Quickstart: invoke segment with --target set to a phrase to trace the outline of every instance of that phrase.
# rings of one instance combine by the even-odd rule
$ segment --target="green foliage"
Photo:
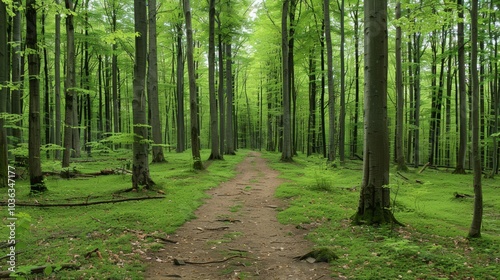
[[[29,271],[32,267],[45,265],[48,259],[54,263],[81,263],[81,270],[64,270],[55,268],[47,268],[45,276],[60,279],[144,279],[144,256],[141,251],[157,251],[164,247],[153,239],[143,237],[148,234],[163,236],[173,232],[182,224],[195,217],[193,213],[203,202],[206,197],[205,191],[233,177],[235,173],[233,169],[245,156],[245,151],[240,150],[239,154],[222,161],[213,162],[205,171],[192,170],[190,152],[167,154],[170,160],[169,165],[150,165],[151,176],[158,184],[157,189],[146,193],[122,192],[130,187],[131,181],[130,175],[115,175],[99,176],[82,180],[68,180],[50,176],[45,178],[45,184],[51,191],[34,197],[29,195],[29,182],[24,180],[16,180],[16,201],[35,203],[78,203],[129,197],[156,196],[156,191],[164,192],[165,199],[94,205],[85,207],[43,208],[18,206],[17,232],[20,244],[37,244],[37,246],[26,246],[22,248],[23,254],[17,261],[18,275]],[[99,171],[103,169],[120,168],[123,163],[123,158],[131,158],[131,151],[123,149],[104,155],[95,155],[90,161],[83,163],[74,163],[71,167],[83,173]],[[45,161],[42,165],[44,170],[61,166],[59,161]],[[88,258],[84,256],[97,248],[102,255],[102,260],[94,254]],[[1,227],[0,236],[7,236],[7,227]],[[5,191],[0,197],[4,202],[8,197]],[[231,233],[227,238],[233,238],[242,233]],[[203,157],[208,157],[209,150],[201,152]]]
[[[471,221],[473,199],[458,199],[454,197],[453,192],[472,194],[472,175],[454,175],[448,170],[427,169],[422,175],[412,169],[404,175],[408,180],[401,179],[395,171],[391,175],[392,210],[397,220],[405,223],[406,227],[387,227],[353,226],[349,219],[356,211],[359,198],[359,185],[362,180],[362,163],[358,161],[348,161],[337,169],[326,166],[322,158],[297,156],[293,164],[278,163],[278,154],[264,153],[287,181],[277,189],[276,195],[289,201],[289,207],[279,213],[278,218],[280,222],[294,225],[309,224],[315,229],[306,236],[320,247],[331,248],[339,257],[332,265],[332,273],[334,277],[353,279],[380,279],[380,275],[384,275],[384,279],[463,279],[470,277],[482,279],[495,279],[500,273],[498,266],[500,251],[499,247],[491,244],[500,242],[500,227],[498,223],[498,216],[500,196],[496,182],[492,180],[483,181],[484,197],[485,201],[482,238],[478,240],[469,240],[465,238]]]

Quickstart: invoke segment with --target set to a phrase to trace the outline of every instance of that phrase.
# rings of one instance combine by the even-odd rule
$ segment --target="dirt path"
[[[314,244],[304,239],[306,231],[290,226],[280,224],[276,219],[277,209],[284,207],[284,202],[274,197],[275,188],[284,181],[276,177],[280,174],[270,169],[259,153],[251,152],[237,167],[237,176],[231,180],[208,192],[211,198],[195,212],[197,218],[184,224],[170,238],[179,242],[176,244],[167,244],[164,251],[157,252],[146,273],[146,279],[207,279],[211,280],[222,279],[301,279],[331,279],[328,265],[324,263],[311,264],[293,259],[310,251]],[[185,262],[214,263],[175,265],[174,259]]]

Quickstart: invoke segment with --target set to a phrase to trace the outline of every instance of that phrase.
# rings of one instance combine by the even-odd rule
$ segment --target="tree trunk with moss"
[[[190,103],[191,139],[193,164],[193,168],[197,170],[203,170],[203,165],[201,160],[200,151],[199,127],[198,118],[198,100],[196,90],[196,83],[194,59],[194,48],[192,24],[190,1],[188,0],[184,0],[183,5],[185,16],[186,26],[187,48],[187,59],[188,71]]]
[[[148,133],[148,124],[146,118],[146,105],[145,90],[146,86],[147,42],[147,18],[146,5],[145,1],[139,0],[134,0],[134,9],[135,32],[140,35],[135,38],[135,58],[134,71],[132,108],[133,112],[133,131],[134,135],[133,150],[132,185],[132,190],[137,190],[139,186],[143,186],[148,189],[155,184],[150,177],[149,168],[148,145],[147,141]]]
[[[363,178],[358,209],[352,220],[356,224],[384,224],[397,222],[390,210],[389,165],[390,158],[389,148],[387,109],[387,74],[388,54],[387,31],[387,0],[380,1],[365,1],[364,5],[365,13],[365,93],[364,108],[365,112],[364,123],[364,155]]]
[[[40,109],[40,83],[39,79],[40,69],[40,60],[38,52],[37,31],[37,16],[35,0],[28,0],[26,3],[26,22],[27,26],[26,33],[26,49],[29,50],[28,59],[29,87],[29,141],[28,145],[29,153],[29,169],[31,193],[45,192],[47,189],[44,183],[41,167],[41,156],[40,152],[41,138]]]

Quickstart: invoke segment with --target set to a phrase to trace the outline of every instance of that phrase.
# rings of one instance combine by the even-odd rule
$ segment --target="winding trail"
[[[270,169],[265,160],[256,152],[250,152],[246,158],[236,167],[237,175],[231,180],[207,192],[211,197],[195,213],[197,218],[187,222],[169,237],[179,242],[176,244],[167,244],[163,250],[155,254],[146,271],[146,279],[189,279],[198,280],[207,279],[211,280],[222,279],[284,279],[288,280],[323,279],[331,279],[328,263],[311,263],[292,259],[311,251],[313,244],[304,238],[307,231],[288,225],[282,225],[277,220],[277,210],[286,206],[282,200],[274,197],[275,190],[284,181],[278,178],[279,172]],[[174,259],[180,262],[186,265],[174,265]]]

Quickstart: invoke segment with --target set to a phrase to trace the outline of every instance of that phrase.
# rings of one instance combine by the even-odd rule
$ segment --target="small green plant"
[[[234,205],[230,208],[230,212],[234,212],[233,213],[240,211],[243,206],[241,203],[239,203]]]

